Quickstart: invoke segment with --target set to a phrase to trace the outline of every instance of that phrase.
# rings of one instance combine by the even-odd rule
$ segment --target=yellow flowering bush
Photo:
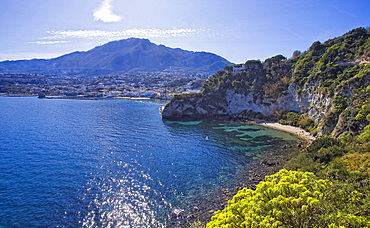
[[[338,205],[349,203],[354,204],[361,203],[362,197],[361,193],[354,191],[347,193],[331,196],[333,188],[333,182],[322,180],[318,180],[314,174],[309,172],[293,171],[288,171],[284,169],[273,175],[265,177],[265,181],[259,183],[254,191],[250,189],[245,188],[240,191],[228,202],[228,206],[223,211],[217,211],[208,224],[206,228],[219,227],[303,227],[325,226],[338,227],[343,225],[346,227],[370,227],[370,222],[364,217],[338,212],[337,213]],[[327,202],[333,200],[337,201],[334,203]],[[333,211],[330,215],[326,213]]]

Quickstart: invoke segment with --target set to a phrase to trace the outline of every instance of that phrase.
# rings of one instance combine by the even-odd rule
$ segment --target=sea
[[[281,150],[281,146],[297,144],[298,139],[291,135],[261,126],[222,119],[208,119],[188,121],[167,121],[162,119],[158,109],[164,104],[115,99],[87,100],[41,99],[34,97],[0,97],[0,227],[187,227],[187,221],[177,221],[179,216],[183,215],[196,206],[198,202],[221,188],[228,189],[237,181],[243,180],[242,174],[249,170],[249,165],[261,156],[272,151]]]

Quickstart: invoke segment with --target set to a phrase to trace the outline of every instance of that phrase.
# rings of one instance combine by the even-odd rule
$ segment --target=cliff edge
[[[258,60],[251,60],[243,64],[226,67],[211,77],[204,83],[201,94],[184,94],[176,95],[164,109],[162,115],[164,119],[179,119],[187,117],[196,118],[223,116],[231,116],[249,119],[258,118],[266,118],[289,121],[291,111],[302,116],[296,121],[301,121],[311,119],[316,123],[309,128],[314,129],[318,136],[332,134],[336,137],[344,133],[361,131],[369,122],[365,117],[355,123],[347,123],[361,111],[363,105],[369,104],[370,90],[370,29],[357,28],[337,38],[329,40],[324,43],[316,42],[306,51],[302,53],[296,51],[293,58],[289,59],[281,55],[277,55],[262,62]]]

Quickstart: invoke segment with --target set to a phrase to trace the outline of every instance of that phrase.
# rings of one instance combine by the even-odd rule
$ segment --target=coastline
[[[48,96],[41,98],[36,95],[6,95],[0,94],[0,97],[18,98],[21,97],[33,97],[41,99],[51,99],[56,100],[60,99],[79,100],[93,100],[112,99],[128,100],[132,101],[143,102],[149,103],[160,104],[166,105],[170,100],[158,99],[153,99],[146,97],[99,97],[79,96]]]
[[[309,144],[316,139],[314,136],[300,128],[288,125],[283,125],[276,122],[269,122],[262,120],[255,120],[253,121],[244,121],[244,122],[266,127],[290,134],[300,139],[300,143],[295,146],[285,146],[276,151],[267,153],[257,157],[253,162],[249,164],[249,169],[250,170],[240,175],[244,178],[235,181],[235,183],[227,189],[223,189],[221,188],[207,195],[196,207],[189,210],[177,217],[178,223],[173,223],[170,225],[176,225],[179,227],[188,227],[183,225],[184,220],[191,227],[195,227],[198,222],[201,226],[206,225],[217,210],[223,210],[238,191],[244,188],[255,190],[257,184],[264,180],[265,176],[271,175],[277,172],[283,168],[286,162],[296,155],[298,151],[302,149],[305,145]]]
[[[117,99],[132,100],[150,100],[150,98],[146,97],[114,97],[112,98]]]
[[[227,188],[221,188],[210,193],[201,200],[199,202],[197,206],[185,211],[178,216],[173,215],[172,222],[177,220],[177,222],[170,224],[170,227],[198,227],[196,224],[200,225],[199,227],[203,227],[209,222],[216,211],[225,209],[228,204],[228,201],[232,199],[238,192],[244,188],[255,190],[256,189],[256,185],[265,180],[265,176],[268,176],[274,174],[283,168],[286,162],[296,155],[300,149],[301,142],[296,146],[292,145],[287,147],[283,147],[280,149],[262,154],[254,159],[249,165],[249,170],[239,174],[241,179],[237,179]]]
[[[113,99],[119,99],[135,101],[151,103],[160,104],[164,104],[164,105],[168,103],[170,101],[168,100],[157,99],[153,99],[146,97],[113,97]]]
[[[249,121],[252,123],[256,124],[260,126],[263,126],[277,130],[285,132],[298,137],[299,138],[303,139],[310,142],[314,141],[316,138],[309,133],[302,129],[298,127],[294,127],[294,126],[280,124],[276,122],[268,122],[260,123],[262,122],[257,122]]]

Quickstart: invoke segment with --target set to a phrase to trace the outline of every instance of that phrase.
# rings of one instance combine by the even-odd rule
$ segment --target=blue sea
[[[281,148],[282,145],[297,143],[297,139],[291,135],[255,125],[249,125],[223,120],[204,120],[183,122],[162,120],[159,111],[161,104],[134,101],[110,99],[92,101],[88,100],[39,99],[34,97],[8,98],[0,96],[0,227],[172,227],[177,216],[195,206],[198,201],[220,188],[228,188],[236,181],[242,179],[241,175],[258,156]]]

